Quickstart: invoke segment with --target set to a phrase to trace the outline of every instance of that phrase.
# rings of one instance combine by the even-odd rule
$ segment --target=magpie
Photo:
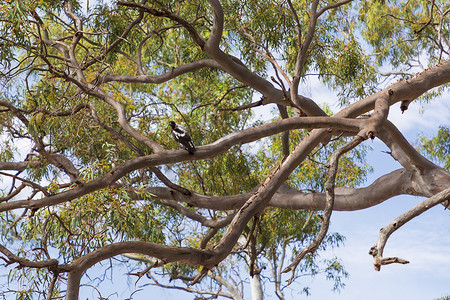
[[[173,121],[170,121],[169,124],[171,126],[172,130],[172,134],[175,140],[184,146],[189,153],[189,154],[193,155],[196,150],[196,149],[188,132],[187,129],[182,126],[178,125]]]

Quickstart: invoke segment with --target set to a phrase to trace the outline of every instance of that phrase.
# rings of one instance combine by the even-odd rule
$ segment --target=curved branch
[[[219,1],[217,0],[208,0],[208,3],[211,5],[214,16],[214,20],[210,35],[206,43],[205,47],[205,51],[212,50],[214,51],[219,50],[220,42],[222,37],[224,18],[223,10],[221,5]]]
[[[113,49],[120,43],[125,40],[126,40],[126,38],[133,28],[141,22],[144,16],[144,15],[143,11],[140,11],[138,16],[126,27],[120,37],[119,37],[106,48],[101,55],[95,57],[84,63],[81,67],[84,71],[86,69],[93,64],[104,59],[109,52]]]
[[[163,74],[154,76],[150,75],[126,76],[128,75],[106,75],[99,78],[98,82],[101,84],[110,82],[115,81],[115,82],[136,83],[151,83],[158,84],[166,82],[183,74],[196,71],[200,69],[205,67],[221,69],[221,65],[212,59],[203,59],[198,61],[177,67],[172,68],[171,70]]]
[[[96,97],[103,100],[110,105],[116,110],[118,117],[118,122],[125,131],[138,141],[151,149],[156,153],[164,151],[164,149],[156,142],[143,135],[129,124],[126,115],[125,109],[123,105],[107,94],[102,90],[93,84],[76,80],[70,77],[65,77],[66,79],[71,81],[81,88],[86,94]]]
[[[31,261],[27,259],[18,256],[14,254],[5,247],[2,245],[0,245],[0,252],[4,254],[8,259],[3,258],[1,258],[5,260],[7,264],[11,264],[18,263],[20,267],[39,268],[45,268],[56,269],[58,265],[58,260],[54,259],[50,259],[45,261]]]
[[[361,143],[364,139],[357,135],[353,140],[333,152],[330,159],[330,163],[326,185],[326,202],[322,218],[322,225],[317,235],[311,243],[300,252],[289,266],[284,269],[281,273],[286,273],[292,270],[292,278],[287,282],[291,283],[295,276],[295,270],[303,258],[309,253],[314,253],[322,242],[328,232],[330,220],[334,205],[335,197],[335,181],[338,171],[339,158],[344,154],[351,150]]]
[[[144,11],[154,16],[167,18],[183,26],[189,33],[193,39],[195,43],[203,49],[205,46],[205,42],[201,36],[196,30],[194,26],[190,23],[177,15],[162,7],[161,10],[157,10],[144,4],[140,3],[128,2],[122,1],[118,1],[117,4],[123,6],[140,8],[141,11]]]
[[[385,122],[384,130],[380,131],[379,138],[391,149],[391,154],[401,165],[414,174],[414,178],[413,182],[417,191],[425,196],[429,197],[445,189],[450,183],[450,173],[431,162],[414,149],[395,126],[391,122]]]
[[[401,215],[393,220],[386,226],[380,230],[380,234],[378,239],[376,243],[368,253],[373,256],[374,260],[374,266],[375,270],[380,271],[382,265],[394,263],[398,263],[405,264],[410,262],[396,257],[388,258],[383,258],[383,251],[387,241],[390,235],[406,223],[434,206],[450,199],[450,188],[447,189],[427,199]]]
[[[359,210],[374,206],[383,202],[386,200],[398,195],[407,194],[419,196],[425,196],[413,190],[412,183],[412,173],[404,169],[400,169],[380,177],[367,187],[352,189],[353,188],[335,187],[335,193],[334,210],[339,211],[350,211]],[[192,206],[202,208],[218,210],[228,210],[237,209],[242,206],[253,193],[246,193],[237,195],[223,196],[208,196],[199,194],[192,192],[189,197],[168,188],[160,187],[151,187],[146,189],[146,192],[150,193],[161,199],[169,199],[186,203]],[[307,193],[291,188],[287,184],[283,184],[274,195],[270,201],[269,206],[281,208],[285,209],[298,210],[302,209],[315,211],[324,210],[326,201],[324,193],[316,192]]]
[[[377,136],[388,116],[389,110],[389,105],[390,99],[389,99],[393,92],[390,89],[387,94],[388,95],[383,94],[375,101],[374,112],[368,120],[366,127],[357,134],[365,139],[369,138],[373,139],[376,135]]]
[[[320,10],[317,14],[319,16],[321,15],[328,10],[336,8],[351,2],[354,0],[344,0],[339,2],[331,4],[330,4]]]
[[[128,241],[111,244],[100,248],[77,259],[67,266],[70,270],[69,275],[66,300],[77,300],[79,294],[80,280],[83,273],[95,264],[102,261],[113,257],[122,254],[134,253],[147,255],[158,259],[165,263],[179,261],[191,265],[214,265],[218,262],[216,256],[211,250],[187,248],[185,247],[170,247],[149,242],[135,241]]]

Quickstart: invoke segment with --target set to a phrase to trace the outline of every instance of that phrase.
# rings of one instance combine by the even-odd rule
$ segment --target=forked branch
[[[412,219],[438,204],[442,203],[445,201],[450,200],[450,187],[422,202],[393,220],[386,226],[380,230],[380,234],[378,239],[375,245],[370,249],[369,254],[373,256],[374,260],[374,267],[376,271],[380,271],[382,265],[385,265],[393,263],[398,263],[405,264],[409,263],[409,261],[396,257],[383,258],[383,251],[387,241],[391,234]]]

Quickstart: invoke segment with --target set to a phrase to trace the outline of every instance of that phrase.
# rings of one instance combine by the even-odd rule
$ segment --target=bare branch
[[[368,253],[374,257],[374,267],[376,271],[380,271],[382,265],[394,263],[399,263],[403,264],[410,263],[406,260],[395,257],[389,258],[383,258],[383,251],[387,241],[390,236],[394,232],[406,223],[436,205],[444,202],[450,200],[450,188],[447,189],[425,200],[414,207],[393,220],[387,225],[380,230],[380,234],[378,239],[376,243]]]
[[[203,49],[205,46],[205,42],[192,24],[173,13],[163,7],[159,10],[153,8],[148,6],[141,3],[128,2],[122,1],[118,1],[117,4],[123,6],[140,8],[141,11],[144,11],[158,17],[164,17],[169,19],[183,26],[189,33],[193,39],[195,43]]]
[[[155,76],[149,75],[128,76],[126,75],[106,75],[98,79],[98,82],[102,83],[106,83],[114,81],[116,82],[135,83],[153,83],[157,84],[166,82],[183,74],[196,71],[202,68],[208,67],[220,69],[221,67],[215,60],[209,59],[204,59],[198,61],[181,66],[173,68],[169,71],[163,74]]]
[[[378,133],[381,129],[388,116],[389,110],[390,97],[395,93],[389,88],[387,95],[382,93],[375,102],[374,112],[368,120],[366,126],[357,134],[365,139],[369,138],[373,139]]]
[[[18,263],[20,267],[41,268],[46,268],[55,269],[59,266],[58,260],[54,259],[52,259],[44,261],[31,261],[27,259],[18,256],[14,254],[5,247],[2,245],[0,245],[0,252],[4,254],[7,258],[8,259],[2,258],[5,260],[7,264],[11,264]]]
[[[419,174],[423,174],[425,169],[432,169],[438,167],[435,165],[420,154],[406,139],[397,128],[395,125],[388,121],[384,122],[384,130],[380,131],[379,138],[390,148],[392,156],[404,167],[409,170],[416,170]]]
[[[328,10],[336,8],[351,2],[354,0],[344,0],[339,2],[330,4],[323,8],[317,13],[319,17],[325,12]]]
[[[335,195],[334,210],[341,211],[353,211],[371,207],[397,195],[405,194],[420,195],[425,195],[416,192],[412,186],[412,174],[404,169],[400,169],[392,172],[379,178],[370,185],[362,188],[351,188],[339,187],[335,188]],[[195,207],[219,210],[239,209],[253,193],[246,193],[238,195],[220,196],[209,196],[193,193],[187,197],[180,193],[171,190],[167,188],[157,187],[150,187],[145,190],[154,195],[160,199],[169,199],[186,203]],[[292,209],[301,210],[301,209],[318,211],[325,209],[326,198],[324,193],[313,191],[308,193],[291,188],[287,184],[283,184],[277,191],[269,202],[269,206],[287,209]]]
[[[326,185],[326,204],[322,218],[322,225],[317,235],[311,244],[303,249],[297,256],[290,265],[283,270],[282,273],[286,273],[292,271],[291,279],[287,282],[290,284],[295,276],[295,269],[307,253],[314,253],[322,242],[328,232],[330,220],[334,205],[335,195],[335,180],[337,175],[339,159],[342,155],[351,150],[361,143],[364,139],[357,135],[352,141],[334,151],[330,159],[330,163]]]

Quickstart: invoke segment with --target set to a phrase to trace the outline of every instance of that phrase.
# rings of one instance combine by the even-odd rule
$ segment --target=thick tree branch
[[[341,211],[348,211],[359,210],[377,205],[395,196],[404,194],[417,195],[423,195],[415,191],[412,186],[412,174],[404,169],[400,169],[392,172],[379,178],[367,187],[354,189],[342,187],[335,187],[335,193],[334,210]],[[145,190],[161,199],[169,199],[186,203],[195,207],[219,210],[228,210],[237,209],[242,206],[253,193],[246,193],[238,195],[222,196],[209,196],[193,193],[187,197],[182,194],[163,187],[150,187]],[[274,195],[270,201],[269,206],[286,209],[299,210],[324,210],[326,201],[325,193],[315,192],[308,192],[299,191],[290,187],[286,184],[283,184]],[[134,198],[137,200],[142,198]]]
[[[396,103],[404,101],[409,103],[421,96],[421,95],[435,87],[441,86],[446,83],[450,82],[450,60],[447,60],[429,69],[417,74],[413,78],[406,80],[401,80],[370,96],[364,99],[358,101],[346,107],[335,115],[337,117],[351,117],[355,118],[368,112],[374,108],[376,100],[384,95],[389,94],[390,89],[392,94],[391,96],[389,105],[391,106]]]
[[[422,174],[425,169],[432,169],[438,167],[420,154],[406,139],[394,124],[388,121],[385,122],[384,130],[380,131],[379,138],[390,148],[392,156],[404,167],[409,170],[414,170],[418,172],[418,174]]]
[[[375,102],[374,112],[368,120],[367,124],[364,129],[357,134],[365,139],[369,138],[373,139],[376,136],[383,126],[384,123],[387,119],[389,111],[389,101],[390,103],[389,97],[393,94],[392,90],[389,90],[387,95],[381,95]]]

